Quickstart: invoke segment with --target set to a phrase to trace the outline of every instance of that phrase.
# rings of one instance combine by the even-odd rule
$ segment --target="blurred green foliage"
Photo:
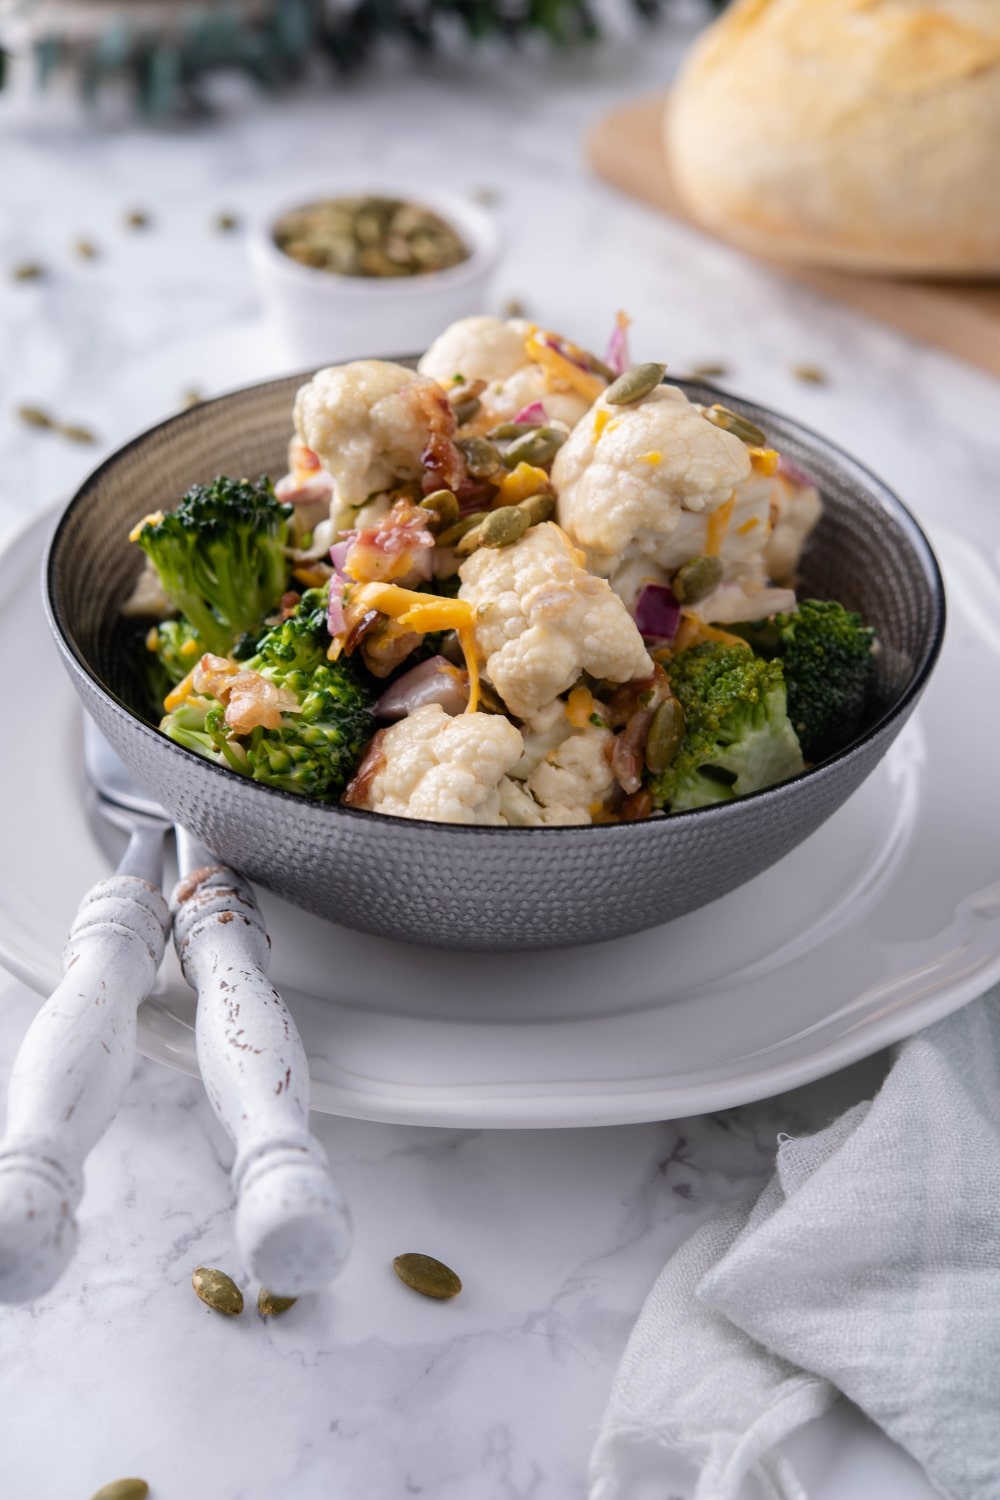
[[[35,77],[42,89],[59,73],[74,76],[82,98],[92,104],[106,83],[124,83],[132,90],[139,110],[150,118],[203,107],[202,83],[212,74],[225,69],[240,71],[268,90],[293,84],[308,69],[324,59],[336,74],[358,71],[383,40],[401,41],[418,53],[432,54],[445,37],[463,36],[471,42],[500,41],[514,45],[535,36],[560,49],[597,40],[601,28],[588,0],[357,0],[343,7],[332,7],[323,0],[267,0],[264,5],[243,6],[236,0],[226,5],[193,5],[180,9],[169,27],[129,20],[126,11],[91,40],[71,40],[41,33],[34,43]],[[636,14],[649,22],[672,10],[677,0],[628,0]],[[9,68],[0,45],[0,87]],[[727,0],[706,0],[707,10],[721,9]]]

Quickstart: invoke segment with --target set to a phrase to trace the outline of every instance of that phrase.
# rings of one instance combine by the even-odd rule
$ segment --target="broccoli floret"
[[[182,681],[202,654],[203,648],[197,633],[185,619],[171,619],[162,622],[148,631],[145,640],[146,648],[157,658],[168,686],[165,692]]]
[[[209,483],[190,488],[174,511],[146,521],[132,534],[156,569],[166,594],[197,634],[202,650],[225,656],[241,633],[259,628],[262,620],[274,609],[287,585],[288,569],[285,553],[290,508],[276,500],[270,480],[262,477],[257,483],[220,477]]]
[[[235,737],[225,722],[225,705],[210,697],[191,697],[161,720],[160,728],[178,743],[255,780],[323,800],[335,800],[347,784],[376,725],[370,708],[376,694],[362,667],[343,657],[332,663],[327,658],[326,607],[325,590],[309,590],[291,616],[265,633],[255,655],[239,665],[294,693],[301,711],[283,714],[279,728],[254,727],[247,736]]]
[[[755,651],[782,662],[787,689],[789,715],[807,761],[816,762],[842,748],[861,730],[874,668],[874,630],[864,625],[860,616],[835,601],[802,600],[796,612],[777,616],[743,632]]]
[[[742,646],[707,641],[678,654],[667,667],[672,690],[685,714],[685,734],[671,766],[649,781],[656,807],[676,812],[729,800],[786,779],[805,769],[800,748],[787,714],[785,686],[781,663],[764,661]]]

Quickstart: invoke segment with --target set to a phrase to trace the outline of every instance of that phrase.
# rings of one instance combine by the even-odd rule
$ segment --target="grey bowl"
[[[142,561],[127,532],[145,513],[172,504],[189,485],[222,474],[283,473],[294,395],[305,375],[243,389],[173,417],[123,447],[89,477],[68,505],[51,541],[45,571],[48,617],[64,662],[85,707],[132,771],[169,811],[234,867],[307,910],[348,926],[413,942],[480,950],[545,948],[609,939],[667,921],[722,896],[775,863],[821,825],[871,773],[911,714],[939,653],[945,618],[943,581],[927,540],[900,500],[858,463],[793,421],[727,394],[726,403],[756,421],[783,452],[817,476],[826,510],[803,561],[803,592],[838,599],[875,626],[881,645],[869,724],[842,752],[788,782],[724,805],[627,825],[503,829],[434,824],[322,804],[251,782],[174,744],[130,708],[128,679],[115,648],[116,620]],[[679,382],[693,399],[712,402],[720,393],[704,383]]]

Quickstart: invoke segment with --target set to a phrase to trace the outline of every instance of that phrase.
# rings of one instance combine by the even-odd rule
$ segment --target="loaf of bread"
[[[1000,276],[1000,0],[738,0],[693,46],[672,97],[665,126],[667,150],[678,189],[693,216],[707,227],[759,254],[805,263],[876,272],[969,277]]]

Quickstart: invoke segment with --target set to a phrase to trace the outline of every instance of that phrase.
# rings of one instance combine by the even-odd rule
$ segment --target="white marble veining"
[[[269,1324],[260,1319],[234,1247],[229,1181],[232,1151],[196,1081],[140,1060],[118,1119],[88,1161],[78,1256],[57,1288],[30,1307],[0,1310],[1,1495],[7,1500],[76,1500],[123,1473],[146,1476],[155,1500],[321,1500],[333,1494],[355,1500],[579,1500],[587,1455],[616,1361],[644,1295],[668,1254],[702,1217],[769,1168],[777,1132],[812,1129],[877,1085],[881,1059],[787,1097],[697,1120],[589,1131],[450,1132],[313,1118],[354,1214],[355,1252],[336,1286]],[[519,296],[538,317],[600,346],[618,306],[632,311],[636,356],[668,358],[676,371],[711,359],[728,365],[732,387],[788,411],[858,453],[921,514],[960,523],[989,500],[1000,462],[997,382],[811,294],[621,197],[586,174],[580,134],[603,108],[668,81],[686,33],[661,31],[546,66],[497,54],[474,64],[450,60],[410,70],[388,62],[365,79],[277,103],[235,98],[217,119],[193,127],[101,127],[17,96],[0,102],[0,267],[28,258],[50,267],[43,282],[0,281],[0,527],[4,530],[69,490],[104,453],[176,405],[185,386],[209,393],[266,373],[279,357],[262,331],[259,365],[248,369],[245,351],[256,309],[241,238],[212,231],[216,211],[255,212],[292,176],[359,164],[465,189],[494,187],[508,246],[493,301]],[[844,1407],[795,1439],[792,1454],[815,1500],[929,1500],[932,1491],[912,1463]],[[389,1263],[403,1249],[434,1253],[458,1269],[466,1288],[453,1303],[423,1301],[397,1282]],[[243,1319],[225,1322],[193,1297],[190,1272],[202,1262],[230,1268],[250,1294]],[[21,984],[0,981],[0,1093],[37,1001]],[[25,401],[92,426],[100,441],[90,450],[20,425],[11,410]],[[831,379],[823,388],[796,383],[790,367],[801,360],[824,366]],[[73,259],[70,244],[85,234],[102,250],[93,263]],[[148,207],[148,231],[122,229],[123,210]]]

